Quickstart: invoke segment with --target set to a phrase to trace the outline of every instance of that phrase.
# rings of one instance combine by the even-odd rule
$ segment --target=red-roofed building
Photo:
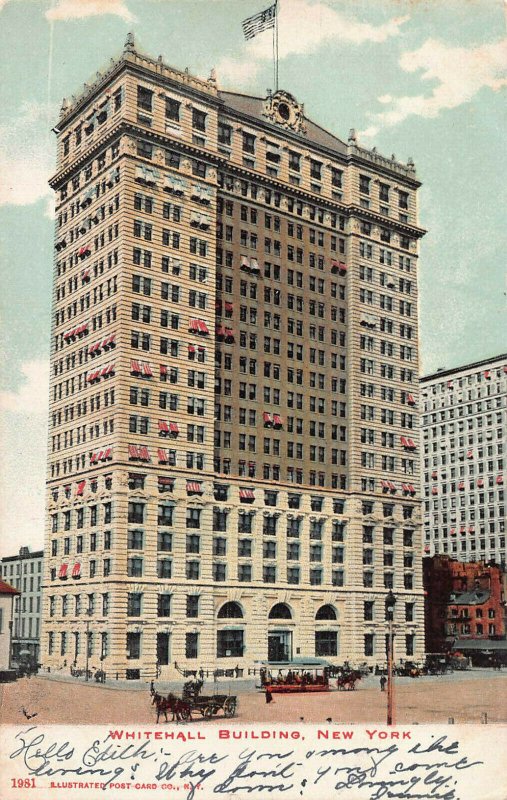
[[[20,594],[18,590],[10,584],[0,579],[0,682],[15,680],[16,676],[16,671],[11,669],[11,643],[12,629],[13,603],[14,597]]]

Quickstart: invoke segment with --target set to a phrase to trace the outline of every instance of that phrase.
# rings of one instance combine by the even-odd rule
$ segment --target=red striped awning
[[[271,415],[269,412],[264,412],[263,415],[263,421],[265,425],[270,425],[272,424],[272,420]]]
[[[437,479],[438,474],[436,470],[435,469],[432,473],[432,479]]]
[[[480,489],[481,488],[484,486],[484,479],[482,478],[478,478],[477,481],[477,485]]]
[[[179,433],[179,428],[177,423],[173,422],[172,421],[169,425],[169,429],[170,433],[177,436]]]
[[[140,458],[139,457],[139,451],[137,446],[133,445],[128,445],[128,450],[129,458],[134,459]]]
[[[90,456],[90,464],[94,464],[97,463],[97,453],[92,453]]]
[[[99,461],[105,460],[104,459],[104,451],[102,450],[98,452],[97,459]]]
[[[195,354],[196,350],[196,348],[193,344],[189,344],[188,347],[188,353],[191,354]]]
[[[197,319],[190,319],[188,328],[190,332],[199,332],[199,324]]]
[[[224,305],[225,305],[225,310],[229,312],[232,312],[233,310],[233,303],[226,301]]]
[[[414,396],[410,393],[408,393],[407,398],[407,403],[410,405],[415,405],[415,401],[416,403]]]
[[[222,325],[218,325],[216,328],[216,336],[219,337],[224,337],[225,335],[225,329]]]
[[[491,372],[488,370],[487,369],[484,373],[485,380],[486,379],[490,379],[491,377]]]
[[[232,329],[226,327],[224,336],[225,334],[226,339],[231,340],[235,339],[234,338],[234,333]]]
[[[175,479],[171,477],[159,477],[158,480],[158,484],[164,486],[173,486],[175,482]]]
[[[473,452],[472,450],[468,450],[467,453],[467,458],[472,458],[473,456]]]
[[[112,447],[108,447],[104,452],[103,456],[103,460],[108,460],[112,458]]]
[[[458,484],[458,488],[459,490],[463,490],[465,489],[465,485],[464,481],[460,481]]]
[[[447,385],[448,388],[452,388],[453,386],[453,382],[452,380],[448,380]]]
[[[170,460],[169,459],[169,455],[168,453],[165,449],[159,448],[157,450],[159,462],[164,463],[165,463]]]
[[[397,491],[396,486],[393,482],[389,481],[389,488],[392,493],[394,493]]]
[[[192,494],[202,494],[202,488],[200,483],[196,481],[187,481],[186,485],[186,489],[187,493]]]
[[[437,495],[438,493],[438,489],[435,485],[433,488],[432,486],[432,495]]]
[[[414,486],[411,484],[409,484],[409,491],[412,495],[416,494],[416,490]]]
[[[503,475],[498,475],[496,479],[496,483],[499,484],[503,484],[504,480],[503,477]]]
[[[254,273],[260,273],[260,268],[258,262],[256,258],[251,258],[250,261],[250,271]]]
[[[58,576],[60,579],[66,579],[67,577],[68,568],[69,564],[62,564],[60,567],[59,571]]]
[[[409,485],[407,484],[402,484],[402,488],[403,492],[408,493],[410,492]]]
[[[78,483],[76,492],[76,496],[82,496],[86,485],[86,480],[83,480]]]
[[[466,533],[466,528],[465,526],[461,526],[460,529],[460,534],[462,534],[462,535]]]
[[[167,375],[168,373],[168,367],[164,365],[160,365],[160,375],[163,376]]]
[[[109,365],[107,365],[103,367],[101,371],[101,376],[104,377],[108,375],[109,373]]]
[[[78,562],[76,562],[73,567],[72,572],[72,578],[76,579],[81,577],[81,564]]]
[[[199,332],[203,335],[209,335],[209,330],[205,322],[201,320],[197,320]]]
[[[401,442],[402,446],[408,448],[410,447],[409,442],[409,441],[406,437],[402,436],[401,437]]]
[[[159,432],[168,433],[169,431],[169,426],[167,422],[163,420],[158,420],[158,424]]]
[[[144,361],[143,366],[143,374],[148,377],[153,377],[153,373],[152,368],[150,364]]]
[[[78,256],[80,257],[83,257],[91,252],[89,247],[90,246],[86,245],[79,248],[78,252]]]
[[[245,269],[249,269],[250,267],[250,263],[248,257],[244,256],[241,256],[241,268]]]
[[[283,426],[283,421],[280,415],[274,414],[273,417],[273,421],[274,427],[278,427],[279,428]]]
[[[139,361],[137,360],[131,359],[131,372],[140,374],[142,371],[141,365]]]
[[[150,460],[150,456],[148,448],[145,446],[140,446],[139,449],[139,458],[144,461],[148,461]]]
[[[239,491],[239,495],[240,499],[252,500],[256,499],[255,498],[254,490],[246,488],[240,488]]]

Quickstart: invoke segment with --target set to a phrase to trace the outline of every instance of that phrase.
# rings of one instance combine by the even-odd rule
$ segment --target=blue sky
[[[280,0],[280,85],[305,103],[306,115],[344,139],[352,126],[358,131],[361,143],[404,161],[413,156],[423,187],[420,193],[420,224],[430,231],[421,244],[420,273],[421,352],[423,373],[494,355],[507,350],[505,255],[507,41],[505,31],[505,5],[499,0],[437,0],[416,2],[403,0]],[[23,543],[41,546],[44,490],[53,221],[51,193],[46,183],[54,167],[53,127],[63,97],[73,95],[120,51],[128,31],[134,31],[138,48],[175,66],[206,77],[215,66],[220,87],[264,96],[273,83],[270,32],[245,43],[240,21],[270,4],[261,0],[0,0],[1,119],[0,124],[0,254],[2,269],[1,321],[4,364],[0,394],[2,453],[0,503],[3,509],[0,555],[13,552]]]

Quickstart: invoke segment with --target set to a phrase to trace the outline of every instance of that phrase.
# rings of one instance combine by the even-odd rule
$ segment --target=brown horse
[[[167,712],[170,711],[172,714],[172,721],[187,720],[191,718],[191,708],[190,704],[176,697],[174,694],[170,693],[166,698],[155,692],[152,697],[152,705],[156,705],[157,715],[157,725],[159,722],[160,716],[164,714],[166,723],[168,720]]]
[[[337,680],[337,686],[338,690],[344,690],[348,691],[355,690],[355,683],[361,679],[361,675],[358,671],[354,671],[348,674],[340,676]]]

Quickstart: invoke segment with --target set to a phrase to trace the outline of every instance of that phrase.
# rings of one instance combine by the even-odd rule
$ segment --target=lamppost
[[[389,624],[388,629],[387,676],[387,725],[393,725],[393,706],[394,696],[393,673],[393,622],[396,599],[391,589],[385,599],[385,617]]]
[[[89,608],[86,613],[87,614],[86,625],[86,639],[85,646],[86,650],[85,673],[85,681],[89,681],[89,660],[90,628],[90,618],[93,612]]]

